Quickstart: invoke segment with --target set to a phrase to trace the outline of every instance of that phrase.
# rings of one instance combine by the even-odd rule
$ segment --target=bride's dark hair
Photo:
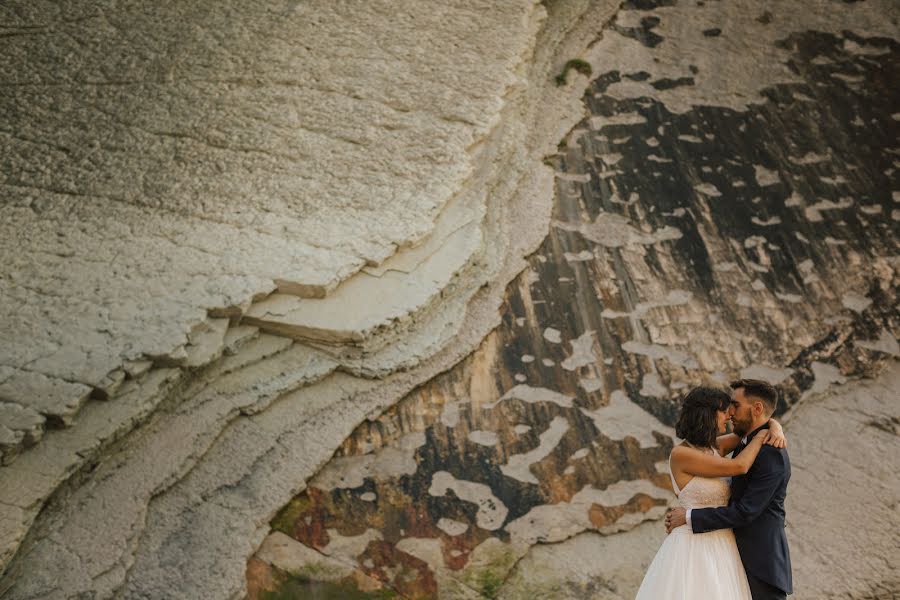
[[[709,387],[696,387],[689,391],[683,399],[682,404],[676,426],[676,435],[695,446],[704,447],[715,447],[718,433],[716,411],[726,411],[731,400],[730,395],[723,390]]]

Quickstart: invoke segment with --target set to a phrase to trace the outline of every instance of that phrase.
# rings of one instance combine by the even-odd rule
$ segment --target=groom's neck
[[[747,433],[748,435],[764,426],[768,422],[769,418],[767,417],[762,417],[755,420],[751,423],[750,429]]]

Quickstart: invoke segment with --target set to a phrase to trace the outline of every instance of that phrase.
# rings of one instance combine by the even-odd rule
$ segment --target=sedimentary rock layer
[[[592,51],[605,66],[584,97],[590,113],[564,140],[552,162],[558,168],[553,224],[547,239],[508,291],[501,323],[476,354],[359,429],[341,447],[336,456],[272,522],[273,536],[293,558],[313,549],[346,568],[315,584],[316,558],[284,562],[264,552],[247,564],[251,592],[375,581],[405,597],[522,597],[544,594],[565,597],[631,597],[661,535],[641,523],[659,516],[671,498],[665,467],[679,391],[700,383],[721,383],[739,376],[758,376],[777,382],[784,392],[780,412],[807,400],[795,414],[802,463],[815,439],[811,430],[841,395],[814,399],[851,376],[875,376],[896,357],[898,283],[895,150],[896,134],[892,95],[882,88],[885,75],[897,72],[897,44],[864,12],[857,32],[829,33],[825,17],[812,6],[779,20],[744,12],[726,33],[704,34],[727,10],[680,7],[622,11]],[[891,567],[867,570],[867,577],[823,585],[808,573],[815,561],[797,532],[799,589],[810,598],[826,593],[864,596],[895,587]],[[872,400],[864,383],[849,389],[853,415],[876,414],[879,424],[895,419],[887,402],[897,369],[891,365]],[[713,47],[743,64],[777,56],[780,63],[762,75],[754,68],[726,83],[710,73]],[[801,490],[792,506],[807,526],[820,481],[814,472],[799,476]],[[590,574],[575,574],[582,562],[551,572],[586,545],[596,550]],[[896,537],[878,535],[866,557],[897,551]],[[674,78],[675,59],[661,41],[671,42],[692,77]],[[890,505],[900,489],[881,489]],[[848,478],[878,478],[871,468]],[[850,451],[864,457],[869,450],[861,443]],[[876,521],[890,520],[889,510],[879,510]]]
[[[16,549],[30,527],[29,537],[3,579],[2,589],[11,597],[38,595],[66,597],[89,591],[101,595],[170,595],[174,589],[187,596],[236,594],[242,588],[245,560],[269,529],[265,523],[370,411],[378,411],[469,353],[497,322],[496,310],[507,282],[523,267],[522,256],[532,252],[547,231],[552,195],[552,172],[540,163],[561,131],[569,128],[581,112],[578,88],[555,89],[549,74],[560,54],[584,47],[591,28],[578,20],[583,13],[604,21],[612,11],[605,5],[571,4],[549,16],[538,4],[521,3],[495,15],[521,34],[494,39],[506,86],[501,93],[483,98],[498,111],[486,129],[464,119],[448,119],[472,132],[464,159],[471,167],[440,211],[434,213],[432,235],[380,262],[375,260],[329,296],[276,281],[286,296],[303,296],[325,316],[331,311],[368,311],[348,338],[333,339],[334,325],[317,329],[326,336],[295,335],[245,315],[265,294],[222,304],[208,312],[212,319],[197,322],[186,343],[163,353],[147,351],[123,364],[106,394],[96,390],[82,411],[100,418],[122,398],[150,390],[154,381],[166,384],[131,412],[111,410],[101,429],[87,415],[62,432],[53,432],[0,474],[17,492],[3,515],[4,562]],[[380,280],[411,280],[420,297],[399,297],[405,304],[378,318]],[[117,541],[103,546],[98,532],[85,537],[84,527],[108,514],[112,504],[121,509],[102,534]],[[223,473],[247,479],[239,498],[211,500],[244,485],[221,486]],[[169,557],[177,554],[186,573],[207,572],[205,579],[173,573]],[[205,527],[221,518],[247,523],[248,527]],[[477,33],[465,18],[453,20],[466,37]],[[54,467],[46,477],[35,467],[48,456]],[[491,52],[478,53],[478,77],[491,76],[481,63]],[[337,303],[344,285],[360,292]],[[214,487],[184,494],[172,486]],[[244,469],[235,462],[236,453],[247,457]],[[160,545],[170,548],[162,554],[149,549]],[[196,499],[205,498],[200,517]],[[140,432],[120,439],[141,424]],[[477,94],[480,86],[462,86]],[[180,588],[191,579],[193,589]],[[31,527],[39,510],[44,515]]]
[[[126,361],[149,359],[163,365],[197,366],[188,356],[210,313],[237,318],[253,302],[276,290],[303,298],[322,298],[369,264],[387,269],[383,288],[399,277],[424,297],[382,304],[389,312],[342,324],[357,342],[406,320],[484,254],[486,167],[516,159],[487,138],[516,124],[500,118],[505,98],[518,84],[518,69],[531,50],[538,16],[532,2],[446,4],[439,7],[369,3],[365,6],[300,4],[131,7],[100,1],[74,6],[12,2],[2,8],[4,66],[0,72],[0,147],[4,156],[2,191],[2,337],[16,342],[0,347],[2,398],[68,424],[85,398],[85,386],[108,396],[122,380]],[[326,338],[340,337],[342,329],[314,314],[369,314],[348,298],[338,298],[319,309],[303,308]],[[361,281],[341,294],[378,298],[377,283]],[[423,246],[417,257],[384,261],[413,246]],[[51,386],[54,394],[40,394],[50,406],[35,406],[30,397]],[[459,197],[452,216],[440,216],[452,198]],[[484,183],[464,193],[466,181]],[[437,256],[442,264],[420,265]],[[465,239],[447,239],[465,229]]]
[[[670,1],[398,4],[156,5],[149,9],[102,2],[76,7],[8,3],[2,39],[11,61],[0,68],[3,168],[2,335],[18,341],[0,349],[0,563],[9,565],[0,583],[3,598],[235,597],[328,592],[476,598],[551,592],[562,597],[628,597],[661,538],[658,518],[672,499],[666,468],[678,395],[690,385],[758,375],[781,385],[799,470],[792,495],[799,590],[864,597],[895,590],[894,565],[873,561],[853,577],[824,577],[813,522],[833,507],[812,507],[825,483],[852,482],[857,504],[881,472],[866,467],[844,473],[876,447],[895,452],[897,336],[900,332],[895,92],[898,64],[896,9],[891,3],[691,3]],[[896,555],[897,538],[875,531],[891,520],[898,489],[881,484],[871,524],[851,521],[853,546],[863,557]],[[841,456],[822,456],[827,477],[803,465],[822,450],[812,435],[850,421],[873,434]],[[587,551],[607,557],[588,566],[574,556]],[[556,578],[534,565],[559,565]]]

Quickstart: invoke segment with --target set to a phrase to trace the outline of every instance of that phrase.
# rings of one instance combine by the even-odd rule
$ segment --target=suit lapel
[[[747,475],[739,475],[731,478],[731,496],[729,502],[730,504],[737,501],[743,493],[745,487],[744,483],[746,479]],[[733,451],[732,459],[741,453],[748,445],[742,442],[739,442],[734,451]],[[758,432],[765,428],[765,424],[749,433],[746,437],[749,443]]]

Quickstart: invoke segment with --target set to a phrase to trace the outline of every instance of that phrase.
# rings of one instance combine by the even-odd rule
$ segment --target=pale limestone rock
[[[866,349],[887,354],[896,357],[900,356],[900,344],[894,336],[886,329],[882,329],[877,340],[867,340],[857,341],[856,345]]]
[[[862,312],[872,304],[872,300],[863,295],[853,291],[844,294],[841,299],[843,306],[857,313]]]
[[[452,490],[459,498],[465,501],[474,503],[478,506],[477,521],[478,526],[487,530],[496,530],[502,526],[508,512],[507,507],[497,498],[493,494],[489,486],[480,483],[455,479],[453,475],[445,471],[439,471],[434,474],[429,492],[432,496],[444,496],[448,490]]]
[[[474,443],[486,446],[495,446],[498,442],[498,437],[495,432],[480,430],[470,431],[467,438]]]
[[[444,563],[441,540],[434,538],[420,538],[408,537],[399,541],[396,546],[398,549],[424,561],[433,569],[440,569],[444,567]]]
[[[124,367],[113,370],[109,373],[96,384],[93,390],[93,396],[99,399],[108,400],[116,393],[124,382],[127,376]]]
[[[415,317],[415,313],[440,297],[440,293],[460,271],[468,265],[472,255],[481,246],[481,231],[476,225],[459,229],[434,255],[426,259],[410,274],[391,269],[378,276],[363,273],[351,279],[325,299],[306,299],[284,294],[276,294],[249,309],[243,321],[269,332],[297,339],[322,343],[358,345],[370,350],[378,350],[393,338],[383,332],[390,333],[393,325]]]
[[[50,544],[37,539],[27,559],[52,570],[66,581],[66,593],[88,589],[110,591],[120,585],[134,550],[135,535],[139,537],[150,497],[170,485],[215,442],[223,427],[240,413],[252,414],[271,403],[281,394],[325,375],[334,368],[334,364],[313,351],[298,348],[266,359],[251,361],[218,379],[173,413],[156,422],[121,459],[102,467],[100,477],[94,484],[80,487],[74,492],[73,503],[64,511],[52,517],[59,520],[56,537],[66,542]],[[56,474],[29,497],[15,500],[18,505],[31,505],[34,509],[27,517],[32,521],[41,502],[82,459],[77,455],[98,447],[100,438],[113,426],[122,427],[122,419],[106,418],[111,408],[121,406],[129,419],[137,419],[149,412],[160,399],[157,394],[147,398],[153,375],[162,381],[178,372],[155,370],[146,378],[135,384],[135,393],[124,395],[111,403],[96,403],[84,408],[105,407],[92,438],[82,431],[90,419],[86,413],[78,426],[59,432],[20,459],[10,469],[32,479],[36,469],[27,462],[32,459],[40,461],[42,474],[48,467],[48,458],[55,459]],[[54,584],[24,577],[16,583],[12,593],[49,594]],[[92,568],[86,571],[70,552],[59,552],[64,547],[92,552]],[[102,521],[105,528],[96,528],[91,524]],[[229,454],[229,464],[234,465],[235,454]],[[3,469],[0,477],[8,477],[11,472]],[[110,514],[109,505],[117,505],[117,510]],[[244,347],[250,354],[255,349]]]
[[[33,409],[21,405],[13,402],[0,402],[0,463],[7,465],[13,461],[23,447],[32,446],[38,442],[44,434],[45,417]]]
[[[459,403],[451,401],[446,403],[443,408],[440,419],[441,423],[447,427],[456,427],[459,422]]]
[[[132,361],[126,361],[123,366],[127,377],[134,379],[143,375],[150,370],[153,365],[152,360],[134,360]]]
[[[607,308],[602,311],[601,315],[606,318],[635,317],[639,318],[644,316],[654,309],[685,305],[689,303],[692,297],[690,292],[683,290],[670,290],[665,297],[659,300],[654,300],[638,302],[631,312],[623,312],[612,310]],[[722,270],[727,271],[738,266],[733,263],[727,263],[714,266],[718,270]]]
[[[592,364],[596,362],[596,355],[593,350],[594,338],[594,331],[587,331],[570,342],[572,349],[570,356],[560,363],[563,368],[567,370],[574,370],[580,367]]]
[[[256,554],[257,558],[290,573],[302,573],[307,570],[315,572],[317,577],[326,581],[338,581],[353,572],[352,567],[338,560],[333,559],[296,541],[283,533],[276,531],[266,537]]]
[[[787,532],[792,558],[796,596],[800,600],[820,598],[888,598],[900,587],[900,541],[896,536],[897,506],[900,501],[900,483],[896,477],[895,466],[900,463],[900,447],[897,424],[900,420],[896,391],[900,388],[900,365],[895,361],[874,380],[856,381],[807,398],[793,412],[786,426],[793,473],[786,500]],[[841,443],[848,435],[852,437],[852,443]]]
[[[646,512],[624,513],[614,522],[597,529],[591,522],[589,512],[593,505],[608,506],[624,505],[638,493],[668,502],[672,496],[671,492],[656,487],[646,480],[618,482],[604,490],[587,487],[576,493],[569,502],[536,507],[528,513],[509,523],[505,528],[511,535],[514,545],[521,544],[531,546],[538,542],[552,543],[559,542],[589,529],[596,529],[602,533],[609,534],[628,530],[646,520],[656,520],[665,513],[667,506],[663,504],[652,508]]]
[[[636,340],[632,340],[623,344],[622,348],[627,351],[636,354],[643,355],[655,360],[664,358],[673,364],[690,368],[697,368],[697,361],[689,353],[659,344],[650,344]]]
[[[190,368],[194,368],[202,366],[221,356],[224,349],[224,340],[229,323],[227,318],[216,318],[205,321],[190,334],[188,344],[185,349],[187,354],[184,366]]]
[[[627,436],[633,437],[638,440],[641,446],[646,447],[659,446],[658,442],[652,434],[653,430],[674,438],[674,430],[662,423],[631,401],[623,391],[617,389],[611,393],[608,406],[592,411],[581,408],[581,412],[592,419],[600,432],[613,439],[622,439]]]
[[[528,403],[547,402],[553,403],[563,407],[568,407],[572,406],[573,398],[550,389],[535,387],[523,384],[518,384],[507,392],[495,403],[485,405],[485,408],[490,408],[503,401],[511,399],[517,399]]]
[[[0,82],[17,82],[5,87],[0,108],[15,119],[20,135],[3,140],[16,179],[4,187],[4,277],[1,281],[4,313],[15,316],[2,324],[3,337],[21,342],[0,351],[0,365],[29,366],[40,373],[97,387],[123,362],[147,356],[168,365],[202,363],[216,350],[189,350],[192,332],[208,316],[235,318],[273,290],[321,299],[365,266],[381,265],[401,248],[416,246],[466,255],[465,242],[444,240],[437,224],[447,203],[470,180],[481,200],[461,195],[483,215],[485,202],[480,182],[498,157],[525,159],[522,143],[504,148],[481,143],[490,134],[533,135],[519,126],[498,127],[508,89],[520,85],[519,65],[530,50],[542,13],[525,0],[488,9],[494,26],[472,29],[468,24],[483,8],[476,4],[443,7],[441,19],[415,3],[401,10],[409,19],[394,20],[396,5],[387,10],[306,4],[283,13],[260,6],[185,8],[161,18],[97,0],[75,31],[93,31],[91,46],[78,45],[71,36],[59,35],[53,53],[29,36],[6,48],[7,68],[0,72]],[[222,40],[178,33],[193,20],[227,33]],[[347,47],[340,41],[356,22],[387,36],[350,36]],[[57,51],[79,57],[75,70],[53,59]],[[73,153],[44,152],[33,142],[39,139]],[[108,57],[123,52],[136,60],[107,65]],[[334,63],[332,44],[354,49]],[[108,79],[123,87],[113,93],[94,84]],[[22,11],[17,26],[26,27],[38,15]],[[178,47],[146,42],[172,36]],[[480,236],[481,219],[476,219],[469,240]],[[74,120],[91,124],[83,130],[67,126]],[[42,255],[38,271],[26,256]],[[127,33],[110,23],[130,22]],[[142,152],[119,152],[122,147],[142,147]],[[265,30],[266,44],[252,43]],[[525,171],[518,166],[509,171],[516,178]],[[87,85],[90,94],[70,92]],[[58,27],[75,27],[65,19]]]
[[[517,565],[505,583],[498,597],[503,600],[516,600],[523,597],[541,597],[577,600],[587,597],[598,600],[632,600],[655,553],[665,536],[665,529],[658,521],[650,521],[638,525],[627,531],[608,536],[592,532],[585,532],[555,544],[533,546]]]
[[[808,396],[826,391],[829,387],[835,384],[842,384],[846,382],[846,378],[837,366],[831,364],[814,361],[811,364],[811,369],[814,377],[813,386],[804,394]]]
[[[108,552],[82,537],[75,526],[67,529],[51,542],[46,542],[27,559],[38,565],[37,571],[66,584],[82,576],[70,565],[75,562],[71,555],[75,551],[88,557],[85,562],[101,565],[93,573],[100,573],[93,582],[85,578],[72,588],[86,593],[97,590],[109,594],[123,584],[127,567],[133,569],[122,593],[123,597],[163,597],[182,584],[194,595],[210,593],[217,597],[240,596],[242,561],[253,546],[261,542],[266,533],[264,523],[328,457],[351,426],[372,412],[382,409],[396,399],[400,389],[408,389],[428,373],[441,369],[432,365],[443,364],[444,368],[460,357],[461,348],[471,348],[478,336],[485,333],[484,323],[493,322],[497,315],[490,314],[508,276],[509,265],[521,267],[517,252],[529,244],[525,243],[511,253],[515,258],[504,264],[504,274],[490,283],[490,293],[479,294],[472,304],[471,315],[463,317],[469,297],[453,300],[456,314],[433,329],[428,329],[433,321],[425,310],[420,316],[430,325],[422,325],[420,331],[429,331],[422,337],[432,344],[416,342],[407,347],[401,344],[399,350],[379,363],[381,376],[400,365],[429,365],[419,373],[394,379],[404,381],[380,398],[369,397],[358,406],[348,406],[348,401],[358,389],[375,389],[375,384],[340,375],[319,386],[287,398],[270,407],[268,403],[290,387],[310,383],[302,376],[269,388],[268,393],[237,401],[237,411],[245,415],[263,411],[253,417],[236,419],[232,427],[227,419],[203,421],[203,435],[214,440],[206,453],[202,445],[188,456],[181,454],[181,461],[172,461],[155,472],[159,493],[149,494],[142,488],[140,497],[133,502],[128,494],[116,493],[115,484],[127,489],[132,481],[122,477],[106,488],[101,500],[111,506],[125,506],[130,516],[117,522],[113,530],[130,532],[129,544],[117,546]],[[278,219],[292,217],[291,210],[276,211],[272,215],[256,214],[263,222],[250,237],[272,235],[253,248],[244,247],[230,226],[217,227],[222,223],[195,223],[195,230],[180,228],[175,218],[154,230],[155,244],[141,243],[177,254],[175,261],[198,273],[206,273],[212,257],[224,257],[211,267],[236,278],[246,277],[247,281],[229,281],[223,284],[231,295],[220,303],[223,311],[193,311],[189,307],[206,306],[221,299],[209,290],[192,287],[184,294],[191,298],[204,298],[195,305],[177,306],[165,315],[173,320],[158,323],[144,316],[154,310],[138,303],[119,313],[140,315],[133,323],[136,331],[146,326],[147,349],[129,348],[126,354],[130,359],[146,354],[183,362],[189,360],[188,341],[190,329],[207,316],[233,318],[248,308],[250,304],[228,304],[246,297],[246,289],[258,290],[255,299],[278,286],[282,293],[292,293],[307,297],[323,297],[337,289],[337,280],[345,280],[361,268],[368,277],[384,276],[384,261],[370,260],[377,252],[367,253],[354,246],[344,257],[332,248],[297,248],[300,242],[286,243],[280,236],[286,231],[294,235],[305,232],[287,227]],[[231,361],[228,367],[213,365],[204,371],[194,389],[202,393],[208,386],[210,391],[178,412],[178,417],[186,420],[202,413],[204,403],[217,403],[216,396],[228,392],[226,384],[251,386],[285,376],[286,371],[297,367],[298,356],[285,357],[290,341],[280,340],[269,347],[284,345],[270,354],[261,351],[257,357]],[[41,368],[67,363],[70,355],[77,358],[78,372],[100,386],[109,374],[108,363],[111,357],[59,353],[44,339],[36,339],[31,358],[43,353]],[[143,473],[152,472],[149,461],[175,447],[177,439],[160,427],[149,432],[150,437],[158,436],[154,444],[129,449],[120,459],[125,463],[118,468],[124,472],[130,469]],[[150,289],[152,298],[162,298],[174,282],[161,281],[158,276],[138,277],[139,285],[124,290],[122,298],[141,297],[142,285]],[[108,334],[75,327],[65,341],[80,340],[85,343],[78,348],[106,347],[102,345]],[[329,242],[339,236],[332,236],[338,229],[345,233],[358,225],[344,222],[334,226],[324,217],[322,239]],[[448,355],[430,364],[427,360],[428,354],[440,348],[462,331]],[[262,258],[245,271],[229,268],[256,251]],[[40,197],[21,213],[31,219],[29,211],[53,209],[52,202],[43,202]],[[637,354],[655,359],[670,357],[659,353],[659,346],[642,347]],[[259,371],[228,379],[224,377],[242,367],[259,364]],[[340,357],[346,370],[367,368],[374,372],[374,368],[353,363],[355,357]],[[226,239],[237,247],[224,249],[214,244],[205,245],[204,239]],[[172,179],[166,179],[159,173],[152,173],[148,185],[173,184]],[[264,136],[248,135],[242,142],[268,144]],[[152,211],[134,211],[134,221],[153,218]],[[93,515],[100,514],[101,494],[91,499]],[[590,51],[601,52],[609,38],[619,37],[609,33]],[[490,260],[491,253],[504,253],[502,245],[484,248],[485,255]],[[370,131],[355,131],[350,126],[340,134],[368,136]],[[187,438],[195,433],[188,424],[183,424],[180,433]],[[425,234],[411,243],[424,245],[433,237]],[[71,309],[83,309],[82,314],[87,315],[93,305],[88,302]],[[674,35],[672,41],[684,41],[693,30],[692,24],[684,36]],[[384,256],[395,251],[390,242],[382,247]],[[96,480],[110,475],[112,470],[101,468]],[[650,338],[655,344],[666,333],[654,332]],[[866,15],[874,9],[865,6],[853,9]],[[404,336],[408,331],[400,331],[396,338],[404,341],[415,338]],[[708,93],[709,80],[701,82],[702,93]],[[478,287],[478,277],[471,277],[467,285]],[[473,324],[472,332],[462,330],[461,323]],[[30,593],[20,586],[15,593],[23,597]],[[408,250],[413,250],[418,246],[411,246],[394,255],[398,258]],[[337,267],[338,263],[352,265],[345,272]],[[684,94],[684,89],[671,92],[652,92],[663,94]],[[361,235],[358,241],[361,246],[371,240]],[[115,233],[128,237],[127,226]],[[197,150],[192,146],[182,156],[190,156]],[[531,231],[521,237],[533,240],[535,232]],[[50,566],[64,565],[51,575]],[[115,219],[105,225],[116,231]],[[145,525],[145,534],[131,534]],[[227,184],[240,184],[239,179],[227,179]],[[438,217],[431,213],[421,221],[440,217],[437,210]],[[164,415],[164,422],[170,426],[173,421]],[[298,276],[298,263],[306,270]],[[246,307],[233,311],[227,309],[238,305]],[[92,284],[98,284],[107,280],[99,277]],[[62,207],[67,198],[56,198]],[[330,370],[335,363],[323,360]],[[112,333],[119,336],[125,329],[120,329]],[[286,11],[288,18],[297,7]],[[96,203],[98,214],[104,205]],[[299,348],[289,353],[303,354]],[[273,259],[278,265],[264,264]],[[193,324],[191,328],[182,327],[184,323]],[[277,360],[267,358],[276,355],[282,357]],[[191,140],[184,140],[183,144],[192,145]],[[624,11],[638,16],[638,11]],[[352,247],[355,238],[348,236]],[[259,170],[264,170],[269,166],[262,164]],[[282,198],[277,194],[271,194],[271,198]],[[339,129],[339,123],[328,122]],[[139,456],[142,450],[150,456]],[[744,103],[744,98],[731,101]],[[286,185],[280,189],[289,190],[291,186]],[[191,257],[195,249],[199,255]],[[215,296],[208,303],[207,296]],[[223,382],[215,381],[222,375]],[[306,423],[311,417],[316,422]],[[229,218],[242,216],[229,214]],[[493,274],[483,278],[491,280]],[[60,310],[58,304],[51,309]],[[260,378],[251,384],[253,377]],[[535,206],[545,206],[536,201]]]
[[[528,452],[509,456],[507,463],[499,467],[504,475],[528,483],[540,484],[538,480],[530,471],[530,466],[547,457],[556,447],[569,428],[568,420],[564,417],[558,416],[553,419],[546,430],[540,434],[538,447]]]
[[[762,187],[779,184],[781,181],[777,172],[767,168],[762,165],[754,165],[755,177],[758,185]]]
[[[0,504],[0,561],[4,564],[8,563],[19,543],[25,536],[32,520],[26,516],[26,510],[20,507],[7,504]]]
[[[421,432],[414,432],[404,436],[388,447],[381,449],[377,453],[335,458],[309,484],[326,491],[356,488],[362,486],[366,478],[377,474],[381,476],[398,476],[415,473],[417,468],[415,457],[415,451],[425,443],[425,434]]]
[[[829,200],[821,200],[814,204],[808,206],[804,209],[804,213],[807,219],[813,222],[820,222],[824,220],[822,211],[842,210],[848,208],[853,205],[853,199],[845,197],[836,202]]]
[[[649,373],[644,375],[642,379],[640,392],[643,396],[663,398],[669,396],[669,391],[667,387],[663,385],[656,373]]]
[[[718,197],[722,195],[718,188],[712,184],[708,183],[704,183],[694,186],[697,191],[706,196],[714,197]]]
[[[779,368],[758,364],[754,364],[740,370],[740,378],[760,379],[768,382],[774,385],[778,385],[793,374],[793,369],[787,368]]]
[[[177,370],[156,370],[142,381],[126,383],[120,398],[112,403],[90,403],[81,413],[78,426],[52,433],[39,445],[23,455],[15,464],[0,469],[0,503],[20,508],[14,514],[20,519],[14,527],[9,527],[16,535],[5,535],[0,550],[0,564],[6,565],[21,542],[45,501],[62,483],[88,459],[129,431],[152,412],[178,378]]]
[[[438,520],[437,527],[443,531],[448,535],[453,536],[457,536],[466,532],[469,528],[468,524],[444,517]]]
[[[596,65],[607,64],[611,56],[616,56],[616,69],[623,73],[648,72],[651,78],[638,82],[623,78],[609,86],[606,93],[618,98],[650,97],[663,102],[668,110],[683,114],[696,106],[720,106],[742,111],[751,103],[761,101],[759,91],[774,84],[794,82],[801,79],[786,66],[790,50],[777,43],[794,32],[812,30],[840,34],[848,25],[835,22],[833,11],[823,10],[821,5],[811,0],[795,3],[788,12],[775,4],[768,8],[777,15],[767,24],[756,19],[765,8],[754,0],[740,0],[729,5],[728,9],[699,10],[695,4],[683,3],[653,8],[652,14],[660,20],[652,31],[666,42],[649,48],[636,39],[612,31],[592,46],[588,61]],[[860,3],[843,17],[852,21],[854,32],[870,36],[896,37],[896,26],[883,16],[893,11],[888,0]],[[659,89],[651,85],[653,80],[676,79],[693,76],[694,85]],[[638,22],[650,13],[640,10],[622,10],[617,16],[625,22]],[[727,38],[703,36],[703,30],[724,26],[727,22]],[[685,60],[688,55],[697,73],[693,74]],[[727,74],[719,67],[723,64],[730,65]]]
[[[598,379],[586,378],[582,378],[579,382],[580,387],[582,387],[586,392],[591,393],[595,392],[599,390],[603,389],[603,384],[602,380]]]
[[[204,374],[204,378],[209,380],[229,374],[284,352],[293,346],[292,340],[277,336],[265,334],[259,334],[254,336],[239,347],[235,353],[227,355],[220,361],[212,365]]]
[[[0,366],[0,401],[13,402],[38,412],[62,426],[71,425],[74,416],[90,395],[93,389],[85,385],[69,382],[30,371]]]
[[[683,235],[677,228],[670,226],[665,226],[651,233],[645,233],[634,227],[626,217],[615,213],[604,212],[599,214],[593,223],[585,225],[579,223],[575,224],[559,221],[554,222],[554,226],[569,231],[577,231],[590,241],[609,248],[616,248],[631,245],[652,245],[663,241],[680,239]]]
[[[543,336],[547,341],[556,344],[561,343],[561,332],[557,329],[550,327],[544,328]]]
[[[226,332],[224,340],[224,353],[228,355],[235,355],[243,345],[259,337],[259,329],[255,327],[247,325],[237,325],[239,326],[230,327]]]
[[[326,529],[329,540],[327,546],[323,547],[320,551],[327,556],[335,555],[338,556],[356,556],[363,553],[370,542],[382,539],[379,531],[372,529],[368,529],[360,535],[350,536],[344,536],[334,529]]]

